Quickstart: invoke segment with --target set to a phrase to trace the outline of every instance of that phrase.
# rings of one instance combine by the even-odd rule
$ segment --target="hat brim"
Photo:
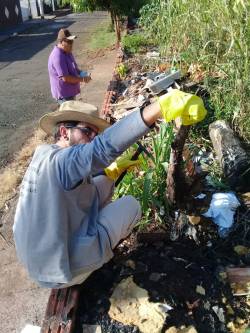
[[[72,35],[65,38],[68,40],[73,40],[77,38],[77,36],[76,35]]]
[[[48,134],[53,136],[54,130],[54,129],[57,123],[67,121],[74,121],[85,122],[93,125],[97,127],[101,133],[103,131],[111,125],[106,121],[105,120],[91,115],[85,114],[83,112],[68,110],[69,111],[66,110],[62,112],[61,111],[57,111],[46,114],[39,120],[39,124],[40,128]]]

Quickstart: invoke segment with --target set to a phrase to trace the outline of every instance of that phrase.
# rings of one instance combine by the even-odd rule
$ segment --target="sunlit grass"
[[[111,19],[110,21],[109,19],[99,25],[94,29],[92,33],[91,38],[87,46],[89,50],[94,50],[106,48],[110,47],[115,44],[116,40],[116,35],[114,31],[112,31],[111,26]]]

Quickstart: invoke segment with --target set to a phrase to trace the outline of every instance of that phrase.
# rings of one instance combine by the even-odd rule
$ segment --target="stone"
[[[206,292],[204,288],[202,286],[198,285],[196,287],[196,293],[200,294],[205,296]]]
[[[188,326],[188,327],[183,329],[178,332],[179,333],[198,333],[196,329],[192,326]]]
[[[154,272],[150,274],[149,279],[150,281],[157,282],[160,280],[161,276],[161,274],[159,273]]]
[[[186,327],[177,328],[174,326],[173,326],[169,328],[164,332],[167,333],[198,333],[194,326],[190,326]]]
[[[201,217],[199,216],[188,216],[188,218],[189,222],[193,225],[196,225],[200,223],[201,219]]]
[[[102,331],[101,326],[97,325],[89,325],[83,324],[82,326],[83,330],[82,333],[102,333]]]
[[[131,276],[126,279],[122,280],[116,287],[110,299],[110,305],[109,316],[113,319],[122,323],[125,325],[134,325],[138,327],[142,333],[160,333],[164,324],[166,316],[166,313],[160,308],[159,303],[155,303],[149,302],[149,296],[147,291],[139,287],[133,282],[133,278]]]

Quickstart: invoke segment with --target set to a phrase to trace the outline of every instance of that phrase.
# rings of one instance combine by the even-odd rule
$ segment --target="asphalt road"
[[[72,33],[79,35],[74,46],[75,50],[80,50],[89,37],[91,29],[107,17],[106,12],[97,12],[92,14],[72,14],[52,20],[45,25],[38,26],[36,25],[27,31],[0,43],[0,143],[0,168],[6,165],[7,163],[20,148],[33,131],[40,116],[47,112],[52,110],[55,103],[51,96],[47,68],[47,63],[48,57],[55,43],[58,30],[63,27],[68,27]]]

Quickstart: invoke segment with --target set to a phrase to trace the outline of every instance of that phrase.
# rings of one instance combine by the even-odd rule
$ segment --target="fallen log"
[[[250,189],[250,161],[249,157],[244,149],[241,144],[239,140],[235,135],[233,131],[226,122],[222,120],[218,120],[209,125],[209,134],[211,139],[217,156],[220,164],[223,170],[225,176],[228,182],[232,189],[239,190],[245,190]]]

